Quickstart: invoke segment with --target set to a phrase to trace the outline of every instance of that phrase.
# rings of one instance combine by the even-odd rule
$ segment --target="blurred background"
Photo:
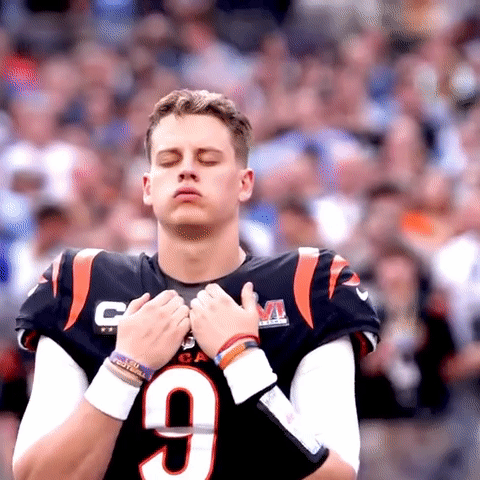
[[[255,131],[250,163],[258,175],[254,199],[244,208],[241,227],[242,243],[251,253],[267,255],[304,245],[332,248],[348,259],[365,284],[382,320],[382,340],[377,351],[358,365],[357,394],[362,440],[360,480],[460,480],[480,478],[480,6],[477,0],[37,0],[5,0],[0,3],[0,480],[11,480],[10,461],[18,424],[28,397],[34,357],[17,349],[13,322],[19,307],[46,267],[66,247],[96,247],[131,253],[155,252],[155,224],[150,210],[142,205],[141,176],[148,166],[143,149],[143,139],[155,101],[180,86],[225,92],[250,117]]]

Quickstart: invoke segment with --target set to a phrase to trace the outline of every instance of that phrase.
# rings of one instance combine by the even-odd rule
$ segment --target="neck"
[[[158,224],[158,262],[162,271],[169,276],[184,283],[195,283],[211,281],[226,275],[238,268],[245,259],[245,253],[239,246],[239,240],[238,223],[233,224],[218,230],[203,226],[176,226],[172,228]]]

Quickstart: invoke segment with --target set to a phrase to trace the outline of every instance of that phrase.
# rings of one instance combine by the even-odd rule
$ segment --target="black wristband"
[[[300,422],[299,416],[290,402],[277,385],[273,385],[265,389],[238,406],[251,423],[250,427],[259,444],[268,445],[268,449],[263,450],[263,459],[269,466],[271,478],[294,479],[302,479],[314,472],[326,461],[329,453],[328,447],[317,441],[314,435],[305,428]]]

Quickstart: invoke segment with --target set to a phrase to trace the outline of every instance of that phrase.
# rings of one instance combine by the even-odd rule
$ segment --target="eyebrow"
[[[203,148],[199,148],[198,151],[203,152],[214,152],[222,154],[224,153],[223,151],[214,147],[205,147]]]

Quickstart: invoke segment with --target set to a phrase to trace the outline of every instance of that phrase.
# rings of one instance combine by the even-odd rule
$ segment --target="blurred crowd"
[[[250,117],[255,132],[250,164],[257,174],[255,196],[242,212],[241,241],[253,254],[268,255],[301,246],[329,247],[347,259],[363,281],[382,320],[382,340],[375,352],[358,365],[357,391],[362,440],[360,480],[464,480],[480,478],[480,9],[476,1],[390,0],[348,1],[120,0],[12,1],[1,4],[0,51],[0,439],[0,480],[9,479],[9,461],[18,423],[27,400],[33,358],[16,347],[14,320],[19,307],[44,270],[65,247],[94,247],[130,253],[155,253],[156,230],[151,211],[143,205],[141,175],[149,168],[142,145],[150,114],[157,99],[176,88],[206,89],[225,93]]]

